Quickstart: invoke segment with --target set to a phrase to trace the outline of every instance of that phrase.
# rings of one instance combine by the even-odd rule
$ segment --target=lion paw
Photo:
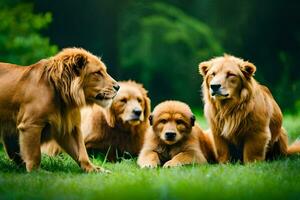
[[[183,164],[179,162],[171,160],[170,160],[164,164],[163,167],[163,168],[167,168],[174,167],[182,166]]]
[[[96,166],[91,164],[91,165],[85,167],[84,170],[85,172],[90,173],[111,173],[111,171],[105,169],[99,166]]]
[[[141,168],[154,168],[158,167],[158,163],[154,161],[151,161],[142,163],[139,164]]]

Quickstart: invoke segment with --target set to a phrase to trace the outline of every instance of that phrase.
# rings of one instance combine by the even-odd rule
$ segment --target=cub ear
[[[111,106],[105,109],[106,113],[106,120],[109,126],[111,127],[115,127],[116,123],[116,119],[115,115],[116,117],[115,111],[113,105],[109,105]]]
[[[203,61],[205,62],[201,62],[199,65],[199,72],[202,76],[206,76],[206,75],[208,71],[210,66],[211,66],[211,62],[209,61]]]
[[[149,121],[151,126],[153,125],[153,117],[152,113],[149,117]]]
[[[196,118],[194,115],[192,115],[190,121],[191,119],[191,125],[194,126]]]
[[[145,104],[144,110],[144,114],[145,120],[147,117],[148,119],[151,113],[151,101],[149,97],[148,96],[148,91],[145,89],[144,89],[142,85],[139,85],[141,92],[142,93]]]
[[[80,73],[82,69],[86,66],[87,62],[87,57],[85,55],[78,53],[80,54],[75,54],[75,55],[71,57],[69,63],[77,76],[80,76]]]
[[[150,115],[151,109],[151,101],[149,97],[148,96],[144,96],[145,106],[144,111],[144,115],[146,118]]]
[[[254,64],[251,63],[246,61],[245,63],[244,61],[241,67],[241,69],[245,77],[249,78],[255,75],[253,74],[256,72],[256,68]]]

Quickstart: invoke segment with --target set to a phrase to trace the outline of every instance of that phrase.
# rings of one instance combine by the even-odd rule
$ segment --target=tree
[[[7,62],[14,63],[22,65],[26,65],[31,64],[36,62],[42,58],[49,57],[57,52],[57,48],[55,45],[51,45],[48,38],[42,36],[39,32],[41,29],[46,27],[50,23],[52,18],[50,13],[41,14],[37,14],[33,13],[33,7],[32,3],[24,2],[17,0],[2,0],[0,3],[0,49],[0,60],[3,62]]]

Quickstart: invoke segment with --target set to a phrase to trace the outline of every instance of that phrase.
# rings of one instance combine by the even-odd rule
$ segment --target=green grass
[[[101,158],[93,158],[92,160],[95,164],[102,165],[113,172],[112,174],[86,174],[81,171],[74,161],[66,155],[59,156],[55,158],[51,158],[47,156],[43,156],[41,166],[42,170],[27,174],[23,168],[19,168],[7,158],[2,149],[0,151],[0,199],[102,199],[199,199],[268,199],[300,199],[300,156],[296,155],[288,158],[283,158],[277,161],[256,163],[244,166],[240,164],[212,165],[188,166],[170,169],[162,169],[142,170],[138,168],[134,159],[130,160],[124,160],[119,163],[102,163]],[[285,120],[284,124],[290,135],[294,139],[300,135],[300,117],[290,116],[285,116]],[[198,116],[198,120],[203,128],[207,128],[206,121],[202,118]]]

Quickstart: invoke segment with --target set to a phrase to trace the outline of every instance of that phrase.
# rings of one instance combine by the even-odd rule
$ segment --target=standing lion
[[[80,166],[84,171],[89,172],[103,170],[102,168],[94,166],[90,161],[87,154],[80,128],[80,108],[86,105],[95,103],[102,106],[108,106],[119,88],[118,84],[107,73],[105,65],[97,57],[82,49],[74,48],[67,48],[60,52],[55,56],[32,65],[24,67],[6,63],[0,63],[0,88],[1,92],[0,97],[0,135],[6,151],[9,157],[17,163],[25,162],[27,171],[29,172],[39,167],[41,159],[40,145],[47,140],[54,139]]]

